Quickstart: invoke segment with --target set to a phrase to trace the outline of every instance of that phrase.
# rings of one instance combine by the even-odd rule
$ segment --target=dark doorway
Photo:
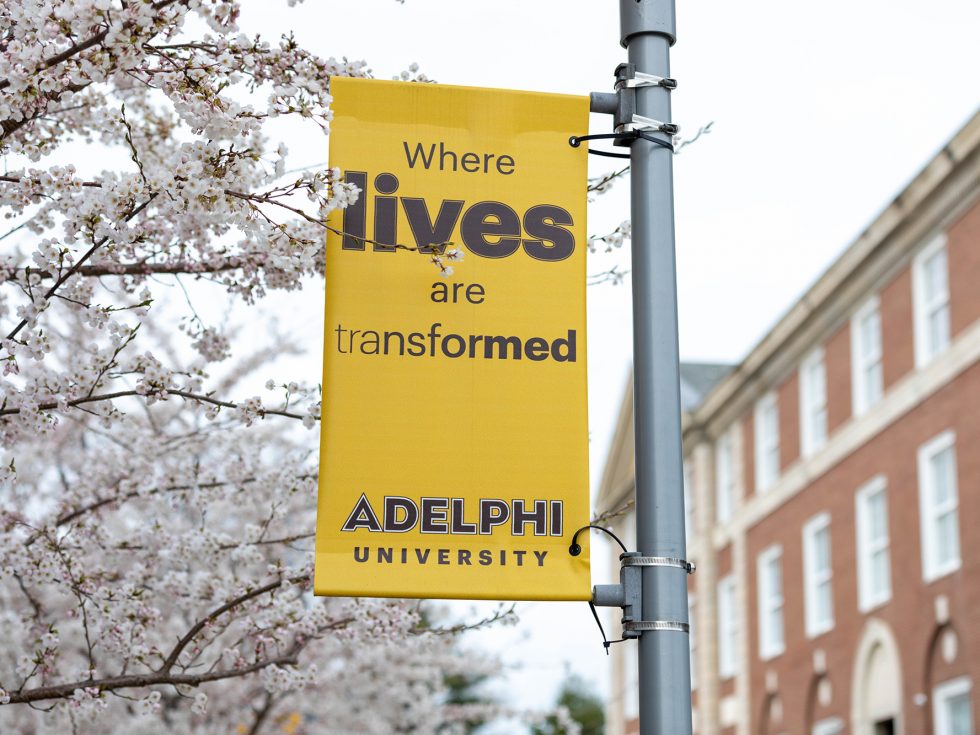
[[[882,721],[876,722],[874,726],[874,735],[895,735],[895,730],[894,719],[888,719]]]

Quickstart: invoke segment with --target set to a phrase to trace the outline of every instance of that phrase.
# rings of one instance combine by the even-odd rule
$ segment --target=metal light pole
[[[683,483],[672,167],[672,152],[641,138],[631,144],[631,183],[636,521],[638,551],[645,556],[678,560],[686,560]],[[641,735],[690,735],[692,728],[687,591],[687,571],[680,566],[655,565],[642,568],[642,617],[652,626],[639,637],[639,694]],[[675,40],[675,0],[620,0],[621,42],[637,72],[669,79],[669,49]],[[671,117],[670,89],[662,86],[640,86],[635,89],[636,115],[670,123]],[[660,131],[653,136],[671,143],[671,136]]]
[[[692,735],[687,577],[695,569],[686,559],[673,204],[672,161],[673,154],[670,91],[677,86],[669,72],[669,49],[676,39],[674,0],[620,0],[621,43],[627,49],[629,63],[616,69],[617,93],[591,93],[591,111],[614,115],[615,133],[573,137],[572,144],[595,138],[616,138],[617,145],[630,145],[632,245],[636,534],[638,551],[621,554],[621,584],[594,586],[593,605],[623,608],[623,638],[637,638],[639,666],[640,735]],[[574,538],[569,553],[579,553]]]

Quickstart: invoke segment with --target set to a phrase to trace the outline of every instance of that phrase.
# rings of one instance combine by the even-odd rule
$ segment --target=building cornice
[[[904,267],[922,242],[951,225],[980,198],[980,113],[976,114],[894,199],[816,281],[739,364],[708,393],[695,411],[683,414],[682,431],[686,450],[703,440],[713,441],[752,406],[756,399],[795,371],[802,356],[814,345],[830,336],[862,303]],[[629,497],[633,488],[633,381],[630,373],[596,503],[601,512],[621,506]]]
[[[710,391],[690,418],[686,433],[702,428],[711,437],[716,437],[760,395],[792,372],[805,352],[840,326],[869,294],[881,286],[909,261],[916,248],[926,239],[950,225],[977,200],[980,189],[980,116],[978,112],[870,225],[818,279],[732,372]]]

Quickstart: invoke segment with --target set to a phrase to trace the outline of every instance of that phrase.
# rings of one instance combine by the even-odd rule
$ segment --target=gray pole
[[[631,144],[632,287],[633,291],[635,455],[637,550],[646,556],[686,559],[682,456],[673,206],[672,152],[640,138]],[[640,735],[690,735],[692,729],[689,645],[689,633],[669,629],[645,631],[639,638]],[[620,0],[621,42],[637,72],[670,78],[669,49],[675,40],[675,0]],[[687,573],[677,566],[649,566],[642,569],[642,611],[644,620],[688,623]],[[669,123],[671,119],[670,91],[658,85],[636,88],[636,114]],[[658,138],[670,143],[670,135],[655,133]]]

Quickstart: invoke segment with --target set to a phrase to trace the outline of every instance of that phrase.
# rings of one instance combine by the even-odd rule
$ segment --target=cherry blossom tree
[[[317,385],[277,377],[261,388],[259,373],[296,348],[287,338],[236,334],[233,328],[200,316],[193,303],[201,288],[261,323],[261,299],[274,291],[295,291],[322,276],[327,212],[355,201],[358,192],[327,168],[287,173],[286,148],[273,138],[277,121],[290,120],[329,131],[331,77],[369,75],[365,63],[320,58],[286,36],[272,42],[240,32],[238,0],[21,0],[0,4],[0,212],[0,365],[0,616],[6,635],[0,654],[0,732],[195,733],[451,733],[501,712],[494,704],[450,705],[443,684],[450,674],[494,674],[496,663],[479,654],[460,655],[458,636],[467,626],[439,629],[415,602],[314,598],[310,590],[320,404]],[[478,626],[513,619],[503,608]],[[425,82],[413,69],[402,77]]]

